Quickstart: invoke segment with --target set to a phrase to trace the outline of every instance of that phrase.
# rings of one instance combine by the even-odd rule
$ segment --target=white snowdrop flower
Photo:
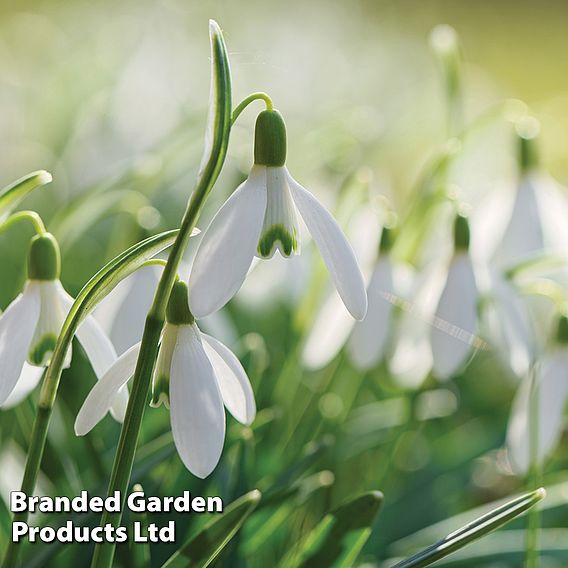
[[[336,293],[329,296],[322,306],[308,335],[302,354],[303,361],[307,368],[314,370],[325,367],[347,343],[349,355],[354,365],[361,370],[367,370],[377,365],[384,357],[391,329],[394,291],[393,277],[394,268],[389,255],[391,242],[390,229],[384,226],[381,234],[379,254],[374,264],[367,289],[368,301],[368,308],[365,318],[358,322],[354,321],[341,303],[341,299]]]
[[[318,309],[311,328],[307,336],[302,353],[303,364],[309,369],[314,370],[324,367],[336,356],[346,343],[351,334],[356,322],[347,310],[336,290],[329,287],[328,292]],[[374,236],[380,234],[379,215],[366,203],[365,206],[357,209],[352,215],[347,225],[347,233],[363,272],[365,280],[368,281],[377,261],[377,240]]]
[[[395,294],[393,271],[393,266],[389,254],[391,243],[391,236],[389,228],[384,228],[381,235],[380,252],[378,260],[367,289],[368,301],[368,309],[365,318],[361,321],[356,323],[348,344],[349,353],[354,365],[363,371],[374,367],[382,360],[385,354],[393,321],[393,311],[394,307],[393,298]]]
[[[191,308],[196,317],[202,317],[219,309],[229,301],[243,284],[254,256],[269,259],[278,250],[282,256],[289,257],[300,252],[298,217],[298,211],[321,253],[336,288],[345,305],[354,318],[361,319],[366,315],[367,303],[364,282],[353,251],[338,224],[324,206],[309,192],[294,180],[285,166],[286,150],[286,127],[279,112],[267,109],[258,115],[255,131],[255,161],[248,178],[231,196],[216,214],[205,233],[195,259],[189,293]]]
[[[176,448],[185,466],[198,477],[205,478],[214,470],[221,456],[225,434],[225,406],[238,421],[248,425],[254,420],[256,409],[253,391],[245,371],[235,355],[222,343],[199,330],[189,309],[187,285],[182,281],[176,281],[169,302],[158,357],[154,368],[152,394],[152,406],[158,406],[163,403],[170,408],[171,427]],[[125,387],[134,372],[140,348],[139,342],[124,353],[93,388],[87,397],[76,419],[75,428],[77,435],[85,435],[103,418],[117,392]]]
[[[431,341],[433,361],[433,372],[441,380],[449,379],[463,368],[471,354],[474,344],[475,334],[477,327],[477,312],[478,292],[472,263],[468,250],[470,237],[468,223],[465,217],[457,215],[454,226],[454,242],[455,250],[449,266],[446,281],[435,312],[431,330]]]
[[[568,399],[568,317],[560,316],[557,333],[553,347],[535,367],[536,379],[534,394],[537,398],[538,403],[535,407],[537,416],[538,446],[537,459],[540,464],[553,452],[559,441],[565,425],[565,412]],[[532,379],[528,375],[519,388],[513,404],[507,434],[507,445],[512,466],[517,473],[524,474],[529,471],[531,464],[530,439]]]
[[[8,307],[0,318],[0,405],[14,405],[25,397],[39,382],[44,367],[48,365],[65,318],[74,300],[64,289],[60,281],[60,255],[58,243],[51,234],[46,233],[32,238],[28,255],[28,278],[23,291]],[[97,376],[102,376],[116,359],[116,353],[110,341],[93,318],[89,315],[78,328],[77,336]],[[121,391],[113,401],[111,410],[116,419],[121,420],[125,412],[128,398],[127,391]],[[70,365],[71,355],[70,349],[65,358],[65,367]]]
[[[430,337],[436,307],[445,283],[445,267],[439,260],[416,277],[409,292],[401,295],[401,305],[402,311],[397,326],[393,352],[388,362],[389,370],[397,384],[406,389],[415,389],[422,384],[432,369],[433,361]]]

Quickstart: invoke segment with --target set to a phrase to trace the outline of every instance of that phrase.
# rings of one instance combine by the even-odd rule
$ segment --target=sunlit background
[[[293,175],[322,199],[345,225],[338,194],[354,177],[367,184],[371,202],[402,213],[413,200],[421,172],[449,137],[442,71],[429,45],[429,33],[437,24],[448,23],[459,32],[464,53],[463,88],[466,125],[485,115],[449,173],[460,199],[474,208],[493,191],[516,178],[516,149],[511,121],[528,111],[540,121],[540,162],[560,183],[568,185],[568,5],[561,0],[455,2],[451,0],[243,2],[183,1],[43,1],[0,4],[0,187],[34,169],[52,171],[55,181],[26,200],[25,208],[37,208],[60,241],[64,258],[62,282],[73,295],[105,262],[142,237],[176,226],[191,189],[201,154],[209,88],[208,18],[216,18],[223,30],[231,59],[234,104],[253,91],[267,91],[288,122],[288,166]],[[277,266],[271,278],[252,280],[221,317],[210,323],[240,354],[255,387],[260,414],[251,430],[232,421],[222,465],[208,483],[195,480],[171,451],[167,411],[147,412],[142,444],[164,435],[164,458],[145,467],[136,480],[158,495],[177,494],[187,488],[232,499],[255,487],[270,491],[317,473],[317,488],[262,510],[245,527],[241,537],[222,557],[225,566],[270,566],[328,510],[361,491],[380,488],[387,499],[358,563],[376,567],[387,558],[405,554],[443,534],[444,528],[422,535],[413,533],[445,518],[525,489],[525,481],[513,475],[502,447],[516,382],[505,374],[491,349],[479,352],[462,377],[441,386],[430,380],[420,391],[409,392],[392,382],[383,366],[362,376],[342,354],[320,372],[303,371],[299,354],[314,315],[308,292],[309,266],[300,265],[292,283]],[[61,404],[53,420],[40,488],[44,492],[74,494],[83,489],[103,491],[120,428],[108,419],[84,440],[74,439],[72,421],[92,383],[92,372],[78,356],[62,382]],[[0,414],[0,496],[17,485],[33,416],[33,402],[29,398],[23,406]],[[202,228],[250,169],[256,104],[242,115],[232,133],[227,164],[199,224]],[[5,309],[25,280],[25,249],[31,230],[23,226],[0,236],[0,308]],[[523,543],[520,530],[511,530],[507,542],[494,539],[458,566],[520,566]],[[48,560],[56,550],[44,544],[34,566],[78,565],[78,547]],[[568,453],[561,446],[547,469],[552,484],[567,479]],[[551,506],[544,516],[545,527],[567,526],[567,509]],[[553,540],[547,566],[565,566],[568,560],[566,545]],[[152,548],[153,565],[158,566],[174,549],[165,545]],[[178,519],[182,536],[202,521]],[[568,499],[568,485],[561,485],[555,495],[556,505]],[[10,520],[2,503],[0,533],[4,537]]]

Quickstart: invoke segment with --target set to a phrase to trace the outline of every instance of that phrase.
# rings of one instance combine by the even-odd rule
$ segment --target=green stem
[[[4,222],[0,224],[0,232],[4,232],[14,225],[21,221],[29,221],[33,225],[34,229],[38,235],[42,235],[47,231],[41,217],[37,212],[25,210],[27,211],[21,211],[14,214],[7,218]]]
[[[528,415],[529,425],[529,450],[530,464],[529,481],[530,489],[537,489],[540,485],[542,472],[538,453],[539,439],[539,387],[534,366],[530,368],[530,380],[529,411]],[[525,561],[526,568],[537,568],[539,564],[539,554],[540,512],[538,507],[534,507],[528,512],[527,523],[526,550]]]
[[[188,241],[206,199],[221,170],[226,155],[231,124],[230,105],[230,76],[223,38],[219,36],[213,46],[220,68],[217,78],[219,84],[215,136],[209,159],[198,181],[182,220],[178,236],[172,247],[169,257],[157,287],[153,303],[147,317],[125,419],[116,453],[107,495],[111,495],[116,491],[120,492],[122,505],[119,513],[105,511],[102,516],[100,525],[104,526],[109,524],[116,528],[120,523],[129,485],[139,433],[148,398],[154,363],[157,357],[159,340],[165,316],[166,306],[177,274],[177,270]],[[96,545],[91,565],[93,568],[112,567],[115,548],[115,543],[102,543]]]
[[[235,123],[238,118],[248,105],[257,100],[262,100],[265,102],[267,110],[273,110],[273,104],[272,100],[268,94],[261,92],[256,92],[248,96],[242,101],[237,105],[233,111],[231,119],[231,126]]]

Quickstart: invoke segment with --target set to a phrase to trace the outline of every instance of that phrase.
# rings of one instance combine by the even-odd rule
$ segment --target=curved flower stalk
[[[223,404],[239,422],[249,425],[253,420],[256,412],[253,391],[245,371],[235,355],[222,343],[199,330],[189,309],[187,287],[183,281],[177,281],[170,296],[161,343],[153,375],[152,406],[159,406],[163,403],[170,409],[171,425],[175,444],[181,459],[189,470],[200,478],[206,477],[214,470],[221,456],[225,434],[225,416]],[[94,387],[85,401],[76,419],[75,430],[78,435],[85,435],[103,418],[116,395],[133,375],[141,344],[137,343],[123,354]]]
[[[74,299],[65,291],[60,281],[60,254],[57,242],[51,234],[45,233],[32,238],[28,255],[28,278],[23,291],[8,307],[0,319],[0,405],[12,406],[27,396],[40,381],[44,368],[49,364],[60,331]],[[84,349],[96,375],[100,378],[116,360],[116,353],[110,341],[93,318],[89,316],[82,323],[77,332],[77,337]],[[128,398],[126,391],[120,391],[111,405],[111,412],[117,420],[123,420]],[[71,360],[70,348],[65,358],[64,367],[68,367]]]
[[[446,281],[435,312],[431,333],[431,337],[433,361],[433,372],[440,379],[445,380],[450,378],[462,369],[471,355],[475,341],[475,334],[477,327],[477,310],[478,294],[475,276],[471,259],[468,251],[470,238],[468,221],[465,217],[458,215],[455,220],[454,227],[454,244],[455,250],[449,266]]]
[[[362,319],[366,313],[367,301],[363,279],[352,249],[337,223],[316,198],[293,179],[285,166],[286,152],[286,133],[284,121],[276,110],[265,110],[258,116],[255,129],[255,159],[249,177],[231,196],[213,218],[199,246],[189,287],[190,304],[195,317],[202,317],[216,311],[226,304],[242,286],[255,255],[264,259],[272,258],[277,249],[284,258],[300,253],[298,217],[299,212],[321,253],[336,288],[344,304],[355,319]]]
[[[352,319],[341,304],[338,294],[331,295],[323,305],[307,338],[302,355],[305,366],[313,370],[321,368],[329,363],[347,343],[350,358],[356,367],[364,371],[377,365],[386,353],[389,339],[392,335],[393,296],[395,292],[394,279],[395,267],[390,257],[390,249],[392,242],[391,229],[384,227],[381,233],[379,254],[374,264],[367,288],[368,308],[365,318],[361,321],[357,322]]]
[[[528,375],[519,388],[512,407],[507,434],[507,445],[511,463],[516,473],[526,474],[534,464],[541,465],[557,446],[565,424],[565,411],[568,400],[568,317],[561,315],[558,321],[556,336],[550,349],[536,366],[536,382],[533,389],[533,383]],[[532,457],[530,449],[531,401],[536,400],[537,433],[536,455]]]

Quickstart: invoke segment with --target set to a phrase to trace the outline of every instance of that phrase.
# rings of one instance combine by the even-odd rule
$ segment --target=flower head
[[[322,255],[338,293],[350,313],[357,319],[362,319],[366,314],[367,300],[363,279],[352,249],[336,221],[314,196],[294,180],[285,166],[286,152],[286,127],[279,112],[267,109],[258,116],[255,131],[255,161],[248,178],[231,196],[216,214],[204,235],[195,259],[189,293],[191,307],[196,316],[202,317],[219,309],[228,302],[243,284],[254,257],[271,258],[277,250],[284,258],[300,253],[298,214],[302,217]]]
[[[552,453],[559,441],[565,422],[565,410],[568,399],[568,318],[563,315],[559,318],[556,336],[552,348],[535,367],[536,377],[534,394],[537,400],[536,411],[538,439],[536,460],[540,464]],[[533,392],[533,382],[528,375],[519,388],[513,405],[507,433],[507,444],[513,468],[519,473],[527,473],[531,465],[530,438],[531,420],[531,403]]]
[[[461,369],[468,359],[472,351],[474,334],[477,327],[477,310],[478,292],[472,262],[468,252],[470,239],[468,222],[465,217],[457,215],[454,225],[454,244],[455,250],[449,267],[446,281],[436,309],[431,335],[434,374],[441,379],[448,379]]]
[[[247,375],[237,358],[227,347],[212,337],[200,331],[189,308],[187,284],[177,280],[170,296],[162,338],[154,371],[152,389],[152,406],[164,405],[170,408],[170,417],[174,443],[183,462],[190,471],[202,479],[212,472],[221,457],[225,434],[225,406],[240,423],[249,424],[253,421],[256,411],[253,392]],[[134,372],[140,349],[140,342],[125,352],[94,387],[87,397],[76,419],[75,430],[78,435],[85,435],[103,418],[117,392],[125,387]]]
[[[0,405],[12,405],[24,398],[39,382],[43,369],[49,363],[65,318],[73,302],[73,298],[65,291],[60,281],[60,255],[58,243],[51,234],[47,233],[32,238],[28,255],[28,278],[23,291],[8,307],[0,319]],[[115,350],[109,340],[92,317],[88,316],[78,329],[77,336],[89,359],[98,378],[112,365],[116,358]],[[113,403],[113,415],[118,418],[123,417],[127,401],[127,392],[122,392]],[[71,358],[71,351],[66,356],[65,365],[69,366]]]

